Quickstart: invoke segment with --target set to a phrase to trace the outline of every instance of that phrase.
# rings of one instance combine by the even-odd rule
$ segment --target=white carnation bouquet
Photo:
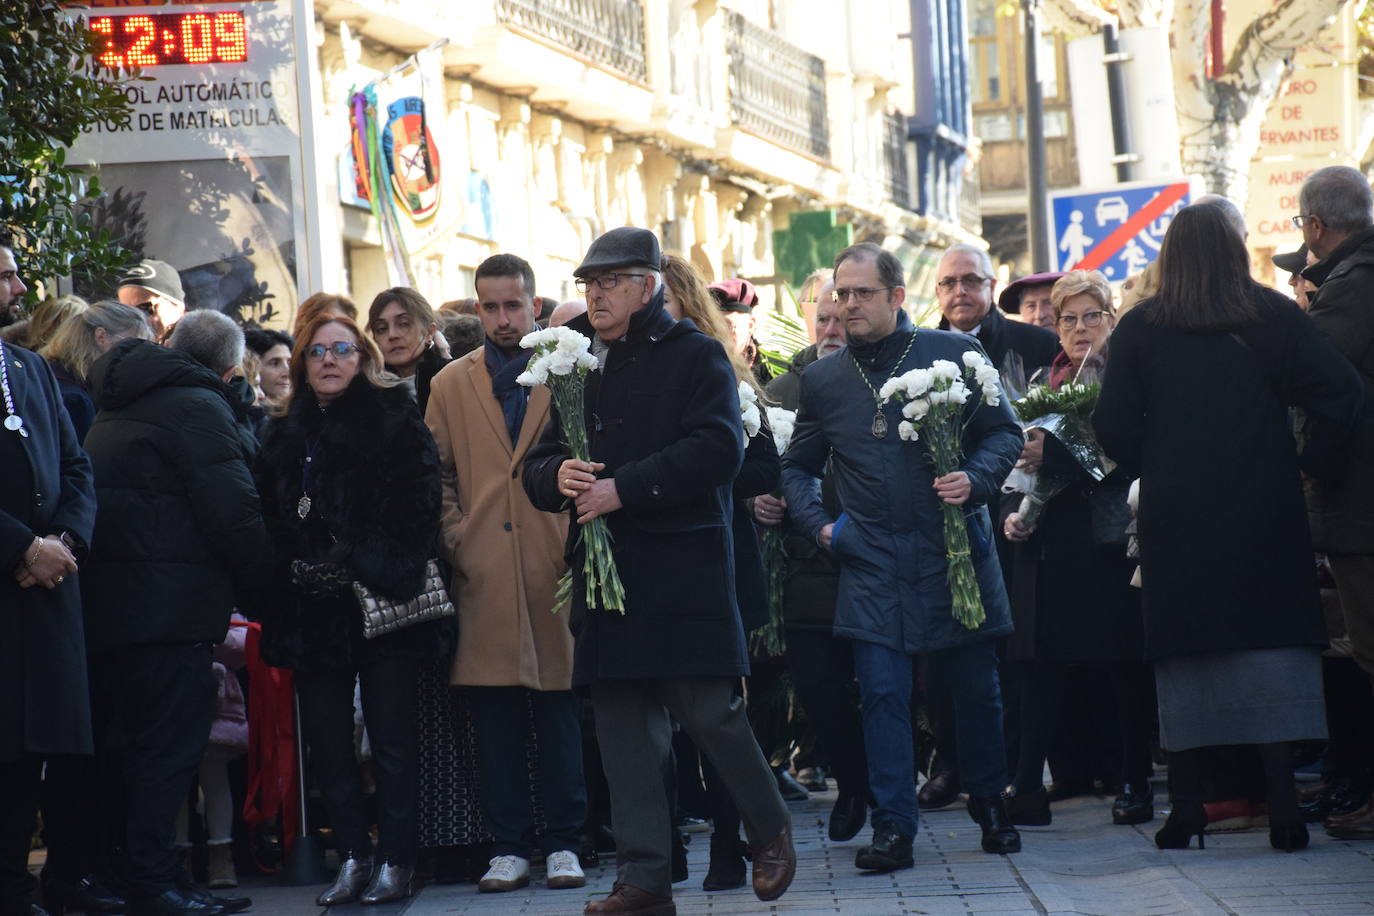
[[[598,366],[598,360],[590,351],[588,338],[568,327],[553,327],[529,333],[519,342],[522,348],[534,349],[534,353],[525,371],[516,380],[527,388],[545,384],[550,390],[553,402],[559,413],[566,446],[573,459],[591,461],[585,421],[584,399],[586,375]],[[581,526],[579,538],[584,547],[584,574],[587,606],[625,613],[624,591],[611,548],[611,537],[604,517],[598,517]],[[560,580],[554,611],[562,607],[571,599],[572,578],[569,572]]]
[[[741,409],[741,414],[746,440],[754,437],[760,432],[762,421],[762,416],[760,411],[758,395],[755,389],[745,381],[739,381],[738,386],[738,393]]]
[[[781,525],[765,526],[762,535],[763,562],[766,578],[769,622],[758,631],[757,645],[772,656],[781,656],[785,651],[783,608],[783,591],[787,559]],[[795,429],[796,412],[776,407],[766,407],[764,412],[779,455],[785,454]]]
[[[963,459],[962,440],[965,407],[973,398],[975,406],[981,403],[996,407],[1000,404],[999,374],[980,353],[970,350],[963,353],[963,369],[950,360],[935,360],[929,368],[915,369],[886,381],[879,393],[884,399],[901,401],[903,418],[897,430],[902,440],[923,442],[938,478],[959,470]],[[953,603],[953,617],[970,631],[981,625],[986,617],[971,556],[964,507],[942,502],[944,531],[948,565],[948,581]]]

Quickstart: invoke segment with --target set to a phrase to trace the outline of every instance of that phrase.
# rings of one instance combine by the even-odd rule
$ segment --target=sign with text
[[[1051,243],[1055,253],[1055,271],[1100,269],[1111,282],[1122,282],[1155,261],[1172,216],[1203,192],[1199,178],[1173,182],[1133,182],[1097,189],[1078,189],[1050,192]]]
[[[236,318],[282,324],[294,308],[310,249],[305,242],[305,170],[298,85],[296,0],[239,0],[232,2],[121,0],[68,9],[97,36],[94,58],[85,65],[124,71],[137,68],[139,77],[121,84],[133,112],[128,124],[99,123],[76,140],[67,158],[92,164],[98,170],[107,196],[96,204],[98,221],[122,237],[140,242],[137,256],[169,261],[180,273],[190,308],[216,308]]]

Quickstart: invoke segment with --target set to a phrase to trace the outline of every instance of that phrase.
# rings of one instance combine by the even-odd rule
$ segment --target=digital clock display
[[[162,65],[194,65],[212,63],[239,63],[248,60],[247,29],[242,11],[226,11],[213,13],[200,12],[192,13],[93,17],[90,21],[90,28],[105,41],[97,53],[98,63],[114,69],[147,67]]]

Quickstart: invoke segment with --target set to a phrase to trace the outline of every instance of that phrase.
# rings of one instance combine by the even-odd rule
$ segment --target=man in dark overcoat
[[[753,888],[760,899],[775,899],[788,888],[795,866],[789,818],[770,769],[752,733],[742,700],[732,694],[733,682],[749,670],[735,591],[732,537],[732,484],[742,462],[744,438],[735,377],[724,348],[687,320],[676,321],[664,310],[659,243],[649,231],[628,227],[609,231],[594,241],[575,273],[589,309],[566,326],[590,337],[601,368],[588,373],[584,417],[554,416],[526,460],[523,481],[533,504],[546,511],[570,511],[569,564],[573,571],[574,686],[589,690],[611,799],[619,871],[612,895],[587,905],[586,913],[622,916],[672,916],[669,797],[673,780],[670,714],[688,733],[726,781],[754,850]],[[578,526],[598,517],[606,518],[625,595],[624,614],[586,605]],[[592,462],[572,460],[563,442],[562,423],[586,423]]]
[[[1302,277],[1319,287],[1308,295],[1310,319],[1359,372],[1366,394],[1356,425],[1345,449],[1341,472],[1330,480],[1306,479],[1305,486],[1314,547],[1327,553],[1355,660],[1367,674],[1374,678],[1374,396],[1374,254],[1374,196],[1363,173],[1350,167],[1335,166],[1316,170],[1305,181],[1298,200],[1305,246],[1320,260],[1302,271]],[[1374,797],[1347,823],[1340,824],[1339,833],[1344,839],[1374,839],[1374,801]]]
[[[118,719],[125,737],[124,772],[127,801],[125,840],[130,915],[219,916],[235,898],[214,898],[188,882],[175,847],[175,817],[203,757],[215,711],[217,684],[211,665],[213,646],[225,637],[233,610],[271,568],[259,497],[249,468],[257,445],[237,419],[228,382],[242,360],[244,333],[225,314],[199,309],[178,322],[166,348],[145,340],[124,340],[95,362],[89,378],[99,412],[85,442],[93,463],[100,514],[83,584],[93,680],[96,688],[96,728]]]
[[[900,261],[871,242],[843,250],[836,260],[835,295],[845,315],[849,346],[804,370],[796,430],[784,460],[783,485],[792,519],[803,532],[834,555],[841,571],[834,633],[850,640],[860,689],[870,787],[875,801],[873,843],[858,852],[856,867],[884,871],[911,866],[917,811],[910,700],[914,655],[926,654],[932,675],[949,684],[958,734],[958,754],[970,814],[983,829],[982,848],[996,853],[1017,852],[1021,843],[1005,809],[1006,768],[995,640],[1011,631],[1010,610],[992,539],[988,508],[1022,449],[1022,435],[1004,398],[997,407],[971,402],[966,409],[962,470],[935,479],[925,445],[900,439],[901,403],[882,400],[878,393],[888,379],[945,358],[962,367],[962,354],[979,349],[966,335],[915,328],[901,306],[906,294]],[[974,564],[986,618],[976,629],[967,629],[953,618],[941,502],[964,506]],[[828,463],[843,512],[835,518],[822,503],[819,483]]]
[[[33,881],[26,868],[38,805],[42,760],[57,755],[86,755],[92,752],[85,647],[77,567],[84,560],[96,513],[91,466],[75,435],[53,374],[46,362],[26,349],[0,344],[3,425],[0,431],[0,559],[5,565],[0,584],[0,915],[30,916]],[[25,288],[7,240],[0,242],[0,324],[6,323]]]

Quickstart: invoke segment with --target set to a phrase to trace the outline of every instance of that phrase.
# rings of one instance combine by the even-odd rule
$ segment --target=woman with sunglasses
[[[363,639],[361,610],[351,584],[355,581],[388,598],[407,600],[422,591],[426,562],[434,555],[441,500],[436,447],[412,398],[384,368],[376,345],[348,318],[321,314],[304,329],[291,358],[292,396],[268,431],[255,471],[265,519],[274,540],[277,564],[270,596],[264,601],[262,657],[271,665],[294,669],[305,737],[342,861],[336,882],[317,899],[320,906],[391,901],[409,896],[416,853],[417,770],[416,687],[420,664],[452,651],[452,624],[448,619],[421,623],[370,639]],[[376,768],[379,846],[374,853],[354,750],[353,698],[355,677],[361,682],[362,709]]]
[[[1042,776],[1046,756],[1054,739],[1067,684],[1074,672],[1099,680],[1113,695],[1114,718],[1104,726],[1114,728],[1120,763],[1112,779],[1120,791],[1111,811],[1114,824],[1137,824],[1153,819],[1150,742],[1153,719],[1148,671],[1143,661],[1139,592],[1130,585],[1133,564],[1126,551],[1128,477],[1119,470],[1096,482],[1059,441],[1034,428],[1022,457],[1023,468],[1072,482],[1047,502],[1036,526],[1027,526],[1015,511],[1006,518],[1003,531],[1014,546],[1010,589],[1016,630],[1008,639],[1005,662],[1011,682],[1021,686],[1008,703],[1019,719],[1019,751],[1013,784],[1017,793],[1009,806],[1014,823],[1030,826],[1050,824],[1051,814]],[[1099,271],[1073,271],[1053,285],[1050,298],[1062,349],[1051,365],[1048,386],[1056,391],[1069,382],[1099,382],[1114,324],[1110,286]]]

